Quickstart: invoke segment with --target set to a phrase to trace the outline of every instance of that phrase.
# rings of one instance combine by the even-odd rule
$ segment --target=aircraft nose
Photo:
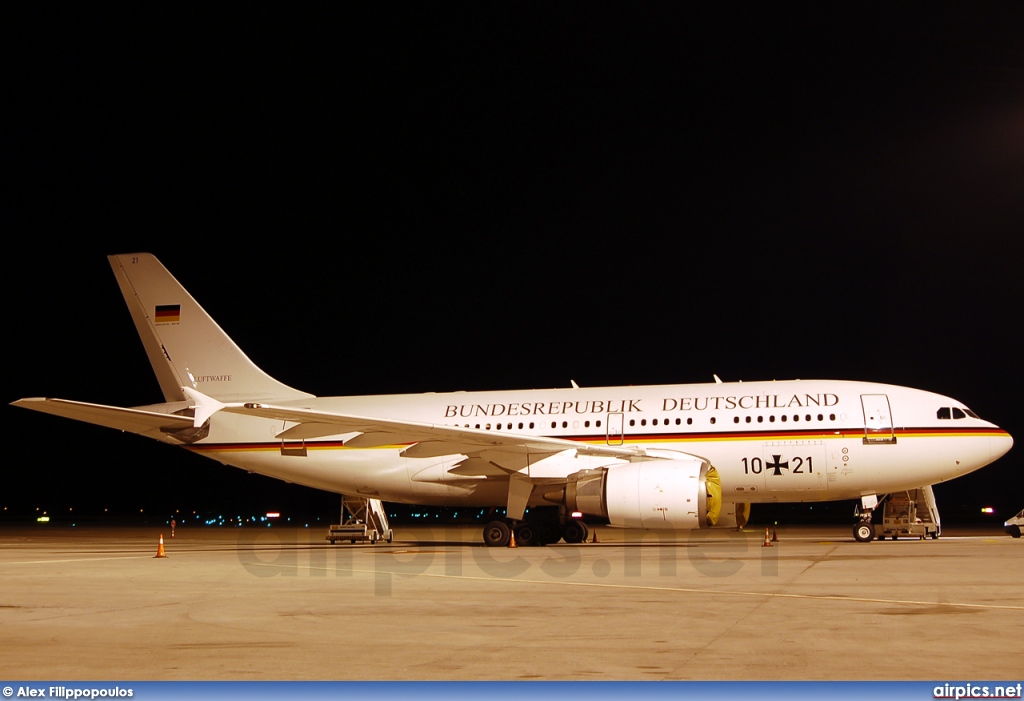
[[[990,444],[991,460],[994,461],[1006,454],[1013,447],[1013,438],[1008,433],[1004,432],[1001,434],[990,437]]]

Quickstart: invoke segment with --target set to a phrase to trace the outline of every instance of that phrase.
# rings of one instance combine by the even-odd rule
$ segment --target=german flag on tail
[[[155,309],[155,324],[180,323],[180,304],[173,305],[157,305]]]

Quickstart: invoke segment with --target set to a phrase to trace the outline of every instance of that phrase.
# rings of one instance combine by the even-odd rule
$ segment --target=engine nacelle
[[[721,485],[716,469],[698,457],[667,460],[650,460],[581,471],[568,476],[565,492],[544,495],[547,500],[562,503],[570,510],[607,518],[612,526],[628,528],[657,529],[699,529],[715,525],[721,511]]]
[[[751,507],[750,503],[723,503],[720,515],[715,527],[721,529],[742,529],[749,521],[750,511]]]

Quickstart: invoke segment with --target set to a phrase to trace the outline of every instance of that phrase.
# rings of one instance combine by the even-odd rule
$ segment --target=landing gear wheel
[[[569,520],[562,527],[562,537],[566,543],[573,544],[581,543],[585,540],[588,530],[585,524],[577,520]]]
[[[536,525],[528,522],[524,522],[516,526],[514,530],[517,545],[527,547],[541,545],[541,533]]]
[[[560,528],[557,524],[543,523],[538,525],[538,529],[540,534],[540,545],[552,545],[558,543],[562,537]]]
[[[853,530],[854,539],[860,542],[870,542],[874,537],[874,530],[873,525],[869,522],[863,522],[856,525]]]
[[[483,539],[486,545],[490,547],[504,547],[508,545],[510,541],[511,533],[509,526],[503,521],[493,521],[486,524],[483,530]]]

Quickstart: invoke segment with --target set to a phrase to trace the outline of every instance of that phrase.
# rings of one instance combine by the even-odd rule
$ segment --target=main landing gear
[[[495,520],[487,523],[483,529],[483,540],[488,547],[505,547],[509,545],[513,532],[517,546],[538,546],[554,544],[562,540],[570,544],[583,543],[590,537],[590,529],[582,520],[570,519],[561,524],[556,520],[531,519],[515,522],[503,520]]]

